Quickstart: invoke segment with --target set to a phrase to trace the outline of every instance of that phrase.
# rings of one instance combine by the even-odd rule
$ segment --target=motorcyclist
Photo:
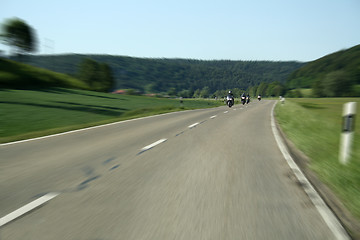
[[[227,96],[226,99],[226,105],[227,103],[227,102],[230,98],[231,102],[231,105],[234,105],[235,101],[234,100],[234,93],[233,95],[232,91],[229,91]]]
[[[228,96],[231,96],[229,97],[234,98],[234,96],[231,90],[228,92]]]
[[[227,98],[230,98],[232,101],[232,105],[234,105],[234,96],[231,90],[228,92]]]
[[[245,104],[246,100],[246,96],[244,92],[243,92],[241,96],[241,101],[243,105]]]
[[[250,101],[250,97],[249,93],[247,93],[246,98],[246,103],[248,104]]]

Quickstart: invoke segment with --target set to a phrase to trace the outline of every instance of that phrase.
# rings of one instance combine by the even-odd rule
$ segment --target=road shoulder
[[[298,166],[316,190],[321,197],[339,220],[348,233],[352,239],[360,239],[360,223],[345,207],[338,197],[334,194],[330,188],[320,181],[316,175],[308,166],[310,159],[302,152],[287,138],[285,133],[282,130],[275,118],[276,127],[291,156],[294,160]]]

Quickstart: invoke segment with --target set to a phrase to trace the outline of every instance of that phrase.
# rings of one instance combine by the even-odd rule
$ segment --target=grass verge
[[[278,104],[275,109],[276,119],[287,136],[293,143],[311,159],[310,167],[324,183],[328,185],[359,221],[360,219],[360,128],[360,118],[356,118],[356,125],[352,150],[352,155],[350,161],[347,165],[342,165],[338,160],[342,119],[342,109],[344,103],[352,101],[357,102],[357,113],[360,112],[360,98],[336,98],[314,99],[306,98],[308,99],[287,99],[285,105]]]
[[[152,98],[148,97],[119,95],[80,90],[76,90],[59,88],[51,88],[53,89],[27,90],[0,89],[0,142],[2,143],[47,135],[92,126],[123,120],[163,113],[176,111],[219,106],[222,102],[199,100],[190,100],[184,99],[181,105],[179,100],[174,99]]]

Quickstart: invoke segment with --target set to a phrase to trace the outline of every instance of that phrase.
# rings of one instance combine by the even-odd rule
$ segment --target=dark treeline
[[[186,59],[163,59],[137,58],[121,56],[101,55],[86,55],[70,54],[65,55],[28,56],[25,61],[26,63],[54,71],[68,74],[77,77],[79,72],[80,65],[84,63],[84,59],[90,59],[102,64],[106,64],[111,68],[115,83],[112,89],[134,89],[146,93],[180,93],[186,91],[195,93],[197,91],[206,91],[212,94],[219,90],[232,89],[242,89],[246,90],[261,84],[269,84],[276,82],[283,85],[290,74],[305,64],[300,62],[244,61],[216,60],[209,61]]]

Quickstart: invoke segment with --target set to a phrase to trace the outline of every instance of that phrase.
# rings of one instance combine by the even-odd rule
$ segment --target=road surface
[[[0,231],[0,239],[74,239],[78,240],[143,239],[293,239],[336,239],[292,173],[277,145],[272,132],[270,118],[273,101],[254,102],[247,105],[236,105],[231,108],[223,107],[174,113],[118,123],[41,139],[0,146],[0,217],[11,215],[14,211],[43,196],[55,194],[53,198],[18,218],[4,224]]]

